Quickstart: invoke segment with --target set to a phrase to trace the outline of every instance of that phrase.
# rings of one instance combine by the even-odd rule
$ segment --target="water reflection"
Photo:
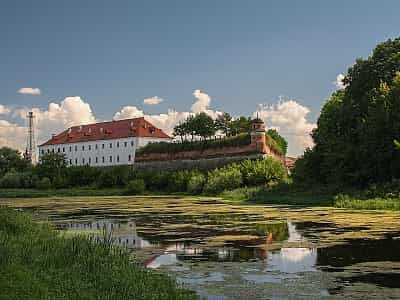
[[[96,240],[101,240],[104,233],[111,233],[113,243],[119,246],[135,249],[154,248],[153,254],[144,261],[144,265],[149,268],[156,269],[164,267],[174,272],[182,272],[186,274],[177,278],[183,283],[190,284],[200,284],[212,281],[223,281],[226,276],[230,276],[229,269],[214,274],[206,273],[195,273],[191,268],[199,262],[214,262],[223,263],[256,261],[255,269],[242,269],[237,275],[245,281],[253,283],[277,283],[289,278],[294,278],[300,274],[308,272],[333,271],[340,271],[347,266],[365,262],[394,261],[400,261],[400,239],[388,238],[381,240],[350,240],[345,244],[322,248],[291,247],[287,246],[277,248],[277,243],[285,245],[300,243],[307,241],[307,228],[304,222],[296,224],[290,221],[271,224],[250,224],[246,230],[251,239],[241,239],[235,240],[235,236],[244,233],[239,230],[227,233],[212,229],[208,231],[204,229],[198,232],[193,228],[190,232],[191,237],[196,243],[187,240],[179,242],[172,242],[168,240],[177,233],[173,230],[164,230],[161,235],[156,230],[139,232],[134,219],[122,220],[98,219],[91,221],[71,221],[60,225],[61,229],[89,234]],[[347,282],[367,282],[383,286],[400,287],[398,281],[399,273],[382,273],[376,274],[359,275],[345,278]],[[210,237],[218,237],[218,234],[227,237],[222,246],[214,247],[206,244],[206,239]],[[315,224],[312,228],[318,228]]]
[[[118,246],[130,248],[139,248],[139,249],[153,246],[150,242],[140,237],[137,232],[135,223],[132,219],[124,222],[113,221],[109,220],[94,220],[96,221],[82,222],[70,222],[63,225],[60,225],[61,229],[66,230],[78,232],[85,232],[89,234],[95,240],[99,241],[103,239],[104,235],[111,234],[111,239],[114,244]]]

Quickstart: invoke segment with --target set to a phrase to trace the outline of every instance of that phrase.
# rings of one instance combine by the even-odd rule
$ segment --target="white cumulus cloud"
[[[41,90],[39,88],[25,87],[24,88],[20,88],[18,91],[18,93],[26,95],[39,95],[41,94]]]
[[[113,119],[117,120],[124,119],[140,117],[144,117],[156,126],[164,130],[167,134],[172,134],[174,126],[183,121],[189,116],[197,113],[204,112],[211,116],[211,117],[216,118],[221,112],[212,110],[210,109],[211,99],[209,95],[197,89],[193,93],[195,100],[191,107],[191,111],[187,111],[179,112],[172,109],[168,110],[166,113],[154,114],[147,114],[142,110],[135,106],[126,106],[116,113],[115,114]]]
[[[3,125],[1,135],[2,138],[0,146],[8,144],[21,150],[25,147],[25,142],[24,144],[14,142],[17,141],[26,140],[26,116],[29,111],[33,111],[35,119],[34,120],[34,125],[37,143],[40,144],[49,139],[53,133],[58,133],[67,128],[74,125],[93,123],[96,122],[96,119],[88,103],[87,103],[79,97],[67,97],[59,103],[50,103],[47,109],[43,110],[36,108],[24,108],[16,109],[13,113],[14,117],[19,119],[20,123],[25,125],[19,125],[11,123],[5,120],[1,120]]]
[[[5,120],[0,120],[0,147],[6,146],[9,147],[20,150],[22,152],[26,145],[26,128],[22,126],[15,124]]]
[[[162,101],[163,103],[163,99],[157,96],[152,96],[154,97],[145,98],[143,101],[144,104],[149,105],[156,105],[161,103]]]
[[[10,113],[11,111],[9,108],[1,104],[0,105],[0,115],[5,115]]]
[[[254,115],[258,114],[265,122],[268,128],[274,128],[278,130],[278,132],[287,139],[289,147],[288,148],[289,155],[298,155],[302,154],[305,148],[313,146],[313,142],[310,135],[312,130],[316,127],[316,124],[309,121],[306,118],[310,111],[308,108],[293,100],[286,100],[273,105],[261,105],[258,111]]]
[[[26,141],[26,115],[28,111],[33,111],[35,116],[35,127],[37,140],[37,144],[41,144],[50,138],[53,133],[58,133],[71,126],[98,122],[89,104],[79,96],[74,97],[67,97],[59,102],[54,101],[50,103],[46,109],[34,108],[17,108],[17,109],[0,106],[0,111],[10,113],[13,121],[3,120],[0,119],[0,146],[10,146],[22,150],[24,149]],[[302,153],[306,147],[312,146],[312,140],[310,136],[311,131],[316,125],[307,119],[310,109],[293,100],[286,100],[273,105],[260,105],[258,112],[259,116],[264,119],[268,128],[275,128],[289,141],[289,155],[298,155]],[[190,110],[184,111],[178,111],[170,109],[166,112],[158,114],[147,114],[141,109],[135,106],[126,106],[122,108],[114,114],[114,120],[140,117],[144,117],[156,126],[164,130],[166,133],[171,134],[175,125],[187,119],[187,117],[196,113],[205,112],[215,119],[221,112],[211,109],[211,97],[207,94],[199,90],[195,90],[193,94],[195,98]]]
[[[340,90],[345,88],[346,87],[343,81],[345,77],[345,75],[340,73],[340,74],[337,75],[336,80],[334,83],[335,83],[336,88]]]

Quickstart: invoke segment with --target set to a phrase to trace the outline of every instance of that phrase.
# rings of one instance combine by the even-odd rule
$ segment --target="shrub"
[[[282,181],[286,178],[286,170],[284,166],[281,162],[271,158],[266,159],[256,160],[248,160],[241,162],[239,166],[242,174],[245,185],[251,186]]]
[[[194,173],[189,179],[188,183],[187,184],[187,192],[191,193],[192,194],[197,194],[202,192],[206,179],[205,175],[201,173]]]
[[[22,186],[21,173],[16,172],[15,170],[11,170],[6,173],[5,174],[1,179],[0,184],[1,187],[6,188],[21,188]]]
[[[237,188],[241,186],[243,182],[242,174],[241,174],[240,170],[237,165],[229,165],[231,166],[226,166],[222,168],[216,169],[208,173],[208,178],[206,183],[204,187],[204,192],[208,194],[215,194],[225,191],[223,190],[228,190]]]
[[[221,139],[189,141],[178,142],[176,143],[162,142],[158,142],[150,143],[143,147],[137,150],[137,154],[162,153],[174,153],[182,151],[188,151],[197,150],[201,151],[205,149],[219,148],[233,146],[244,146],[250,144],[251,140],[249,134],[240,134],[232,137],[228,137]]]
[[[40,189],[44,190],[52,188],[51,187],[51,182],[49,178],[45,177],[41,179],[37,182],[37,188]]]
[[[52,187],[57,188],[57,189],[60,188],[65,188],[67,186],[67,182],[65,178],[66,177],[59,176],[55,176],[57,177],[53,178]]]
[[[144,180],[140,178],[138,178],[130,181],[127,186],[127,194],[132,195],[142,194],[145,192],[145,188],[146,188]]]

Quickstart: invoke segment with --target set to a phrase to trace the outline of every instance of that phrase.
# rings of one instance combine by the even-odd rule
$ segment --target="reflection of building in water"
[[[125,222],[112,221],[108,220],[97,220],[95,221],[82,223],[73,222],[67,224],[66,230],[81,231],[93,231],[92,235],[96,241],[101,241],[104,235],[110,234],[111,239],[113,243],[119,246],[131,248],[142,248],[149,247],[152,245],[147,241],[138,236],[136,229],[136,225],[134,221],[130,220]]]

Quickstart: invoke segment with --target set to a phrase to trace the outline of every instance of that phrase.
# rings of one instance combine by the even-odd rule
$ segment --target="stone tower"
[[[251,144],[255,144],[256,146],[257,151],[264,153],[266,151],[265,130],[265,125],[262,119],[259,118],[257,113],[257,117],[253,120],[252,119],[251,138]]]

